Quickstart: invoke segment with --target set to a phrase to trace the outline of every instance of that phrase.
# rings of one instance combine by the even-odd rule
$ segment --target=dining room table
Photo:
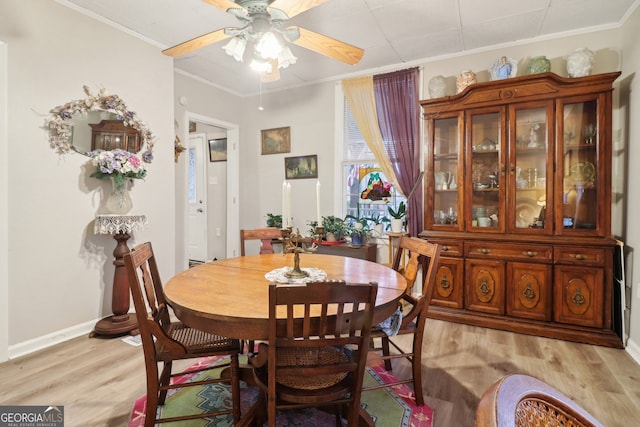
[[[349,283],[362,283],[377,282],[378,289],[374,314],[374,325],[395,314],[401,297],[408,286],[403,275],[387,266],[361,259],[332,255],[310,253],[300,254],[300,269],[309,274],[309,278],[289,279],[284,275],[294,266],[294,253],[243,256],[218,260],[201,264],[178,273],[165,284],[164,290],[167,300],[180,320],[189,326],[212,333],[245,340],[267,340],[269,323],[268,288],[270,283],[298,283],[310,280],[343,280]]]

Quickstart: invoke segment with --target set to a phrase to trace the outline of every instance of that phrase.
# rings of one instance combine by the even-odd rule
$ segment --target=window
[[[345,98],[342,103],[344,120],[343,133],[342,162],[342,211],[344,215],[352,215],[358,217],[374,218],[389,217],[387,207],[391,206],[395,210],[401,201],[406,201],[405,197],[396,190],[394,184],[389,182],[382,172],[373,154],[369,149],[356,124]]]

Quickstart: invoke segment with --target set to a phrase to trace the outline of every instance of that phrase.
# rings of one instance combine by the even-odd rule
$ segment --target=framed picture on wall
[[[261,145],[262,149],[261,154],[263,155],[270,154],[287,153],[291,152],[290,127],[283,127],[279,128],[261,130]]]
[[[307,155],[305,156],[289,157],[285,158],[285,175],[286,179],[295,179],[318,178],[317,155]]]
[[[208,141],[209,145],[210,159],[211,162],[226,161],[227,159],[227,138],[220,138],[218,139],[209,139]]]

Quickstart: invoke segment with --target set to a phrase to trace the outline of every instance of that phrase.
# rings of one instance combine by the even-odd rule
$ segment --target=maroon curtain
[[[401,191],[409,198],[407,202],[407,216],[408,230],[411,236],[417,236],[423,229],[423,197],[420,166],[420,140],[419,70],[418,67],[374,76],[373,81],[380,129],[387,153],[397,178]],[[415,184],[416,190],[409,196]]]

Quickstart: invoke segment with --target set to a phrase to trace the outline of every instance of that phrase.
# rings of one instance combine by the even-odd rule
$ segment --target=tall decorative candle
[[[282,186],[282,228],[286,228],[287,226],[287,220],[288,216],[287,209],[287,184],[286,180],[284,180]]]
[[[288,227],[292,226],[292,218],[291,197],[291,184],[287,182],[287,227]]]
[[[320,226],[322,225],[321,219],[320,198],[320,193],[321,185],[319,179],[316,184],[316,191],[317,219],[317,225]]]

